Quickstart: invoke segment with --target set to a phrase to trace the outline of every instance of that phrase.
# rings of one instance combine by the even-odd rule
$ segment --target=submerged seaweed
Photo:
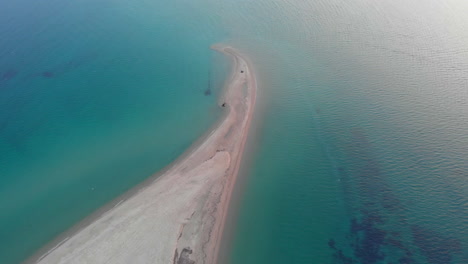
[[[18,71],[14,69],[10,69],[0,74],[0,81],[8,81],[12,79],[17,75]]]
[[[45,71],[44,73],[43,71],[41,75],[46,78],[50,78],[54,77],[54,73],[50,71]]]
[[[399,263],[403,263],[407,264],[414,263],[411,251],[405,247],[403,242],[399,238],[398,233],[388,232],[383,229],[385,223],[380,215],[363,210],[361,221],[354,217],[350,222],[350,226],[348,238],[350,242],[348,246],[349,246],[353,253],[353,256],[346,256],[341,249],[336,246],[334,240],[330,238],[328,245],[334,252],[333,256],[334,256],[335,263],[345,264],[343,263],[351,263],[370,264],[385,263],[387,255],[384,253],[386,248],[391,248],[394,255],[389,257],[393,259],[398,259]]]
[[[415,244],[417,245],[423,254],[427,259],[428,263],[435,264],[448,264],[452,263],[452,255],[462,252],[461,242],[457,239],[446,236],[439,233],[422,227],[414,224],[411,228],[412,233]]]
[[[352,131],[353,141],[353,157],[358,161],[353,176],[353,181],[346,181],[342,183],[350,186],[343,186],[344,189],[357,188],[357,192],[360,197],[360,210],[353,210],[353,215],[349,224],[348,245],[343,245],[350,248],[351,256],[345,256],[342,250],[335,245],[329,246],[334,252],[333,256],[336,263],[355,263],[368,264],[387,263],[391,260],[401,263],[414,263],[412,256],[411,250],[407,248],[398,232],[391,232],[386,230],[389,226],[387,219],[383,216],[382,212],[386,210],[395,213],[395,218],[403,207],[400,201],[388,186],[379,164],[373,157],[370,142],[361,129],[356,129]],[[391,256],[386,255],[391,251]],[[341,175],[345,170],[341,170]]]
[[[18,72],[18,71],[14,69],[10,69],[3,72],[0,72],[0,88],[7,84],[7,82],[11,80],[17,76]]]

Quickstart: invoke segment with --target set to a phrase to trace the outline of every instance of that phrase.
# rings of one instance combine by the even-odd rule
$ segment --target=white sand
[[[185,264],[216,263],[219,245],[232,190],[239,168],[254,108],[257,84],[251,68],[243,56],[230,47],[214,46],[213,48],[228,55],[233,59],[234,67],[224,95],[219,103],[221,108],[224,102],[227,114],[203,141],[189,150],[184,158],[174,163],[170,169],[129,198],[108,211],[39,258],[36,263],[80,263],[109,263],[113,264],[144,263],[170,263]]]

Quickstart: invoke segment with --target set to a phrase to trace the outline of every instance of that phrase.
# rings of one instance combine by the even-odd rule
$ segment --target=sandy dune
[[[227,209],[235,180],[237,176],[254,108],[257,84],[252,69],[245,58],[235,50],[229,47],[215,46],[213,48],[231,57],[234,65],[232,73],[219,103],[220,107],[226,108],[226,114],[205,138],[190,149],[163,174],[130,197],[103,214],[55,247],[31,262],[42,263],[113,263],[170,263],[185,264],[216,263],[217,255]]]

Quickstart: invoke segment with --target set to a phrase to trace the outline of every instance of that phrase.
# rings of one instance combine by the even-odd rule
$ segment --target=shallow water
[[[132,1],[42,1],[23,0],[12,3],[0,2],[0,241],[0,263],[15,263],[31,254],[40,246],[109,200],[138,183],[173,160],[220,116],[215,101],[228,68],[225,60],[208,49],[212,43],[228,43],[245,52],[253,62],[258,76],[263,107],[256,122],[259,134],[250,172],[245,177],[232,242],[227,250],[229,263],[468,263],[468,93],[467,4],[462,0],[438,1],[434,0],[400,1],[308,1],[290,0],[248,1],[220,0]],[[213,92],[205,96],[208,86]]]
[[[31,1],[0,2],[0,79],[0,250],[0,263],[18,263],[41,246],[102,205],[164,167],[176,158],[210,127],[220,114],[216,101],[228,69],[228,61],[208,48],[217,39],[213,35],[189,34],[190,27],[184,27],[188,31],[175,34],[171,31],[183,25],[175,24],[172,28],[165,25],[166,17],[155,17],[147,10],[159,10],[161,4],[153,3],[144,6],[128,5],[123,1]],[[165,9],[165,16],[184,15],[194,21],[193,26],[206,23],[190,10],[178,10],[174,7]],[[212,93],[204,95],[209,87]]]

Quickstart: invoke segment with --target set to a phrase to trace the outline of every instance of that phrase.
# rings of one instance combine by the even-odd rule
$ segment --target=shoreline
[[[250,99],[249,114],[247,112],[245,132],[243,135],[239,155],[235,169],[228,185],[228,190],[223,193],[224,198],[221,202],[223,203],[221,207],[222,211],[222,214],[218,222],[220,226],[218,234],[213,237],[216,237],[213,261],[208,263],[217,264],[220,257],[220,251],[223,240],[223,236],[225,233],[226,218],[229,214],[229,207],[239,174],[244,156],[246,142],[248,141],[250,128],[254,113],[257,94],[257,80],[250,61],[242,56],[243,55],[231,47],[226,47],[213,45],[212,49],[216,50],[230,56],[235,60],[242,60],[246,67],[250,78],[251,91],[249,91],[250,95]],[[233,75],[241,69],[233,66],[232,73]],[[235,66],[239,66],[239,62],[235,62]]]
[[[211,48],[230,57],[234,66],[219,101],[222,108],[225,102],[226,110],[209,131],[193,143],[191,147],[164,169],[128,191],[89,216],[48,244],[31,257],[24,263],[101,263],[106,260],[115,263],[146,263],[150,261],[154,263],[184,263],[189,260],[198,263],[216,263],[230,201],[241,163],[255,104],[257,84],[250,63],[238,52],[231,47],[215,45]]]
[[[217,254],[217,263],[230,263],[230,258],[232,255],[235,243],[236,234],[238,227],[237,221],[240,214],[246,191],[251,176],[255,161],[260,153],[259,150],[259,144],[262,140],[262,131],[264,128],[264,119],[268,100],[264,96],[263,91],[257,89],[256,94],[256,100],[253,114],[243,154],[240,168],[232,188],[230,198],[228,202],[227,210],[218,251]],[[248,63],[253,75],[256,77],[256,83],[257,87],[262,87],[261,79],[260,79],[256,68],[251,65],[253,65],[250,54],[246,54],[245,60]]]

